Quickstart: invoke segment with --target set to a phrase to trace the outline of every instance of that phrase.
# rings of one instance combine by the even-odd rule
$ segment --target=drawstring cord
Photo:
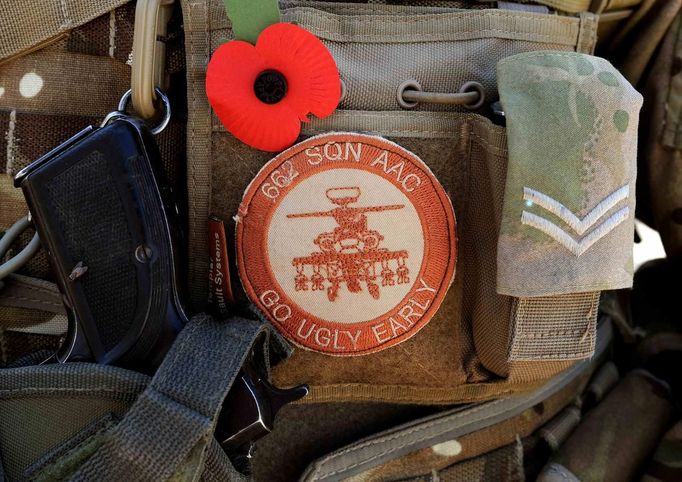
[[[410,109],[415,107],[420,103],[427,103],[447,105],[460,105],[471,110],[476,110],[483,106],[485,99],[485,89],[479,82],[473,81],[466,82],[460,87],[459,92],[455,93],[432,92],[424,91],[420,83],[415,80],[407,80],[399,85],[397,92],[397,99],[400,106],[406,109]]]

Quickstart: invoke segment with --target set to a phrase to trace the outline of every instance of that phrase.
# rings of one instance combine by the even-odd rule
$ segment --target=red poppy
[[[307,116],[310,112],[320,118],[330,115],[338,105],[340,94],[340,79],[336,63],[328,50],[317,37],[300,27],[286,23],[276,23],[263,30],[254,46],[247,42],[235,40],[225,43],[216,50],[208,66],[206,77],[206,88],[208,99],[217,115],[228,131],[244,143],[261,150],[275,152],[280,151],[292,145],[300,134],[300,122],[309,122]]]

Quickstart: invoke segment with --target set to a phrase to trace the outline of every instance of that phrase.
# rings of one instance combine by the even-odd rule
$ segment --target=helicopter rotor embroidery
[[[379,232],[368,228],[367,214],[403,209],[406,205],[398,204],[375,206],[350,206],[358,202],[361,195],[360,187],[331,187],[325,191],[326,198],[337,207],[327,211],[287,214],[288,219],[332,217],[338,225],[333,231],[320,233],[313,241],[321,249],[307,256],[294,258],[292,264],[296,268],[295,283],[295,291],[322,291],[326,288],[328,298],[332,303],[338,298],[340,287],[344,282],[350,294],[362,291],[362,282],[373,298],[378,300],[380,296],[379,277],[382,288],[410,282],[406,259],[410,256],[406,250],[393,251],[379,246],[385,237]],[[309,277],[306,273],[306,267],[313,271]],[[390,265],[395,264],[394,270]]]

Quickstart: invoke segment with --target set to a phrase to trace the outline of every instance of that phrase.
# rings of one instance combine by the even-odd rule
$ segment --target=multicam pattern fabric
[[[498,293],[516,296],[538,296],[622,288],[632,284],[632,237],[634,218],[638,114],[643,98],[607,60],[583,54],[552,52],[535,52],[510,57],[498,63],[500,97],[507,121],[509,159],[503,216],[498,251]]]

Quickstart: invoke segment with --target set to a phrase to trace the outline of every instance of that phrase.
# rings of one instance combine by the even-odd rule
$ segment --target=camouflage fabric
[[[517,439],[515,443],[500,448],[478,457],[450,466],[438,471],[434,469],[431,474],[419,477],[403,479],[407,482],[482,482],[492,481],[501,482],[523,482],[525,479],[523,461],[524,463],[524,453],[521,440]]]
[[[634,223],[637,129],[642,97],[607,60],[582,54],[554,52],[536,52],[512,56],[498,63],[498,77],[500,96],[507,121],[509,160],[502,225],[498,248],[498,267],[497,288],[499,293],[522,297],[531,297],[565,293],[623,288],[632,285],[632,232]]]

